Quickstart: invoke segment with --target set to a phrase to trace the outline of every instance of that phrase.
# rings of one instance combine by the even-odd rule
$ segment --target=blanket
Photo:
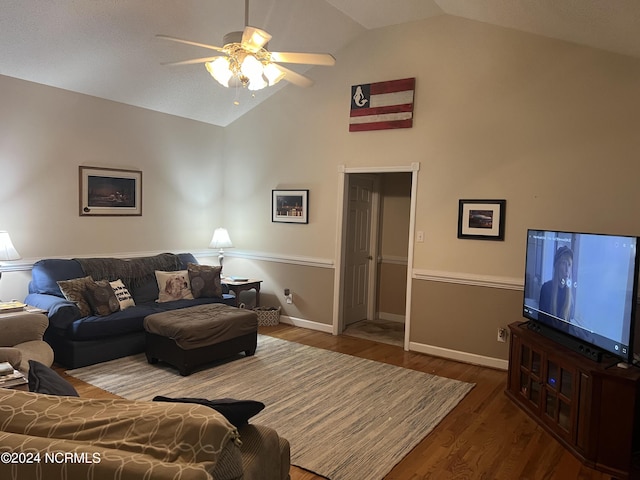
[[[169,253],[164,253],[154,256],[128,259],[108,258],[79,258],[75,259],[81,266],[86,275],[90,276],[95,280],[103,280],[114,281],[120,278],[127,285],[131,287],[137,287],[142,285],[155,278],[153,273],[157,270],[164,271],[175,271],[180,269],[180,260],[177,255]]]

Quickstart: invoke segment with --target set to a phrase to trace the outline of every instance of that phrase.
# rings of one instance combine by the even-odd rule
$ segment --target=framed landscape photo
[[[458,234],[458,238],[465,239],[504,240],[505,214],[506,200],[461,200],[459,202]]]
[[[79,166],[79,216],[142,216],[142,171]]]
[[[272,190],[272,222],[291,223],[297,223],[308,224],[308,208],[309,190]]]

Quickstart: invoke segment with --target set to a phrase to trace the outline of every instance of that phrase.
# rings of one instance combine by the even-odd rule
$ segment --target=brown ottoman
[[[233,307],[223,304],[207,304],[149,315],[143,320],[146,333],[146,355],[149,363],[156,363],[160,360],[176,367],[183,376],[189,375],[195,367],[244,352],[248,357],[256,352],[258,322],[256,313],[251,310]]]

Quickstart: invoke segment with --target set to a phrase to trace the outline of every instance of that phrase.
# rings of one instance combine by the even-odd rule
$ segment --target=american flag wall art
[[[367,84],[352,85],[351,90],[351,103],[349,132],[404,128],[411,128],[413,121],[413,109],[415,85],[415,77],[405,79]]]

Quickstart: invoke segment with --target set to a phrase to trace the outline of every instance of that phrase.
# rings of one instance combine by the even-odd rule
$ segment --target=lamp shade
[[[10,237],[8,231],[0,231],[0,260],[17,260],[21,258],[20,254],[17,251],[13,245]]]
[[[217,228],[214,232],[213,237],[209,246],[209,248],[217,249],[228,248],[234,247],[229,236],[228,231],[224,228]]]

